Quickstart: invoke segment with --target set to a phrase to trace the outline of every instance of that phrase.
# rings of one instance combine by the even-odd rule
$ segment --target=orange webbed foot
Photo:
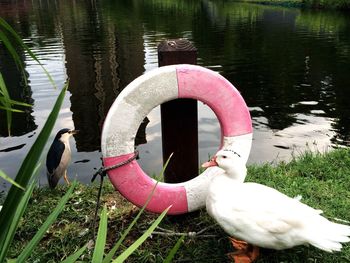
[[[229,237],[229,239],[234,249],[235,248],[237,250],[247,250],[249,245],[248,244],[247,242],[241,240],[237,240],[231,237]]]
[[[228,257],[233,261],[231,262],[238,263],[252,263],[251,259],[246,255],[242,254],[238,254],[234,252],[226,254],[228,255]]]
[[[255,261],[259,254],[259,247],[251,245],[244,241],[237,240],[230,237],[229,239],[230,239],[232,246],[237,250],[233,252],[228,254],[228,256],[233,262],[238,263],[251,263]]]

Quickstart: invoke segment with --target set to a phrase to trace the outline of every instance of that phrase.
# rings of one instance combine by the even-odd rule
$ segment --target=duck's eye
[[[225,159],[228,157],[224,155],[221,157]]]

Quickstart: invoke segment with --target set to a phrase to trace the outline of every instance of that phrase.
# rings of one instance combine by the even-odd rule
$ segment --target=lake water
[[[239,3],[232,1],[186,0],[171,1],[167,0],[127,1],[118,0],[102,1],[0,1],[0,15],[12,25],[38,57],[53,77],[60,89],[69,78],[69,88],[54,132],[64,127],[75,128],[81,131],[71,142],[72,150],[72,163],[68,171],[71,178],[77,176],[82,182],[89,182],[91,175],[101,166],[100,137],[102,124],[110,106],[123,88],[135,78],[158,66],[157,55],[157,45],[164,39],[185,38],[191,41],[198,50],[198,64],[218,72],[228,79],[241,93],[249,107],[253,121],[254,137],[249,163],[273,162],[290,159],[293,153],[297,154],[308,148],[324,151],[335,145],[348,146],[350,139],[350,17],[348,13],[306,10]],[[33,108],[24,114],[14,114],[12,137],[7,137],[4,113],[0,114],[0,168],[13,178],[22,161],[43,125],[59,92],[51,86],[42,70],[28,55],[19,50],[28,74],[29,87],[23,89],[23,80],[10,58],[0,46],[0,68],[14,99],[34,103]],[[147,173],[153,174],[160,170],[162,162],[159,107],[150,112],[145,138],[140,138],[140,143],[147,142],[138,146],[140,153],[140,164]],[[198,102],[199,142],[200,161],[204,161],[218,149],[220,138],[219,123],[210,109]],[[45,168],[41,173],[40,184],[46,184]],[[0,190],[6,188],[6,184],[2,183]]]

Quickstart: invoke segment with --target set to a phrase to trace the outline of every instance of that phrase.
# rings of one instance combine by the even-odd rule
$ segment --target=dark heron
[[[71,151],[69,142],[69,138],[73,135],[77,133],[78,131],[65,128],[60,130],[56,135],[52,144],[48,152],[46,161],[47,171],[47,175],[48,181],[50,188],[55,188],[58,183],[59,179],[63,176],[68,185],[69,183],[67,176],[67,167],[70,161],[71,157]]]

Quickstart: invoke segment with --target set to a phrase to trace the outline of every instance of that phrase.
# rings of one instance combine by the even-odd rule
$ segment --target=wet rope
[[[135,151],[133,156],[126,160],[122,162],[115,164],[111,166],[105,167],[101,167],[92,177],[91,182],[95,182],[94,181],[99,174],[100,176],[100,185],[98,191],[97,199],[96,203],[95,214],[94,216],[92,228],[93,228],[93,240],[95,240],[95,234],[96,224],[98,213],[98,212],[100,205],[100,201],[102,190],[103,184],[103,180],[107,172],[111,170],[115,169],[130,163],[131,162],[137,158],[139,154],[138,151]]]

